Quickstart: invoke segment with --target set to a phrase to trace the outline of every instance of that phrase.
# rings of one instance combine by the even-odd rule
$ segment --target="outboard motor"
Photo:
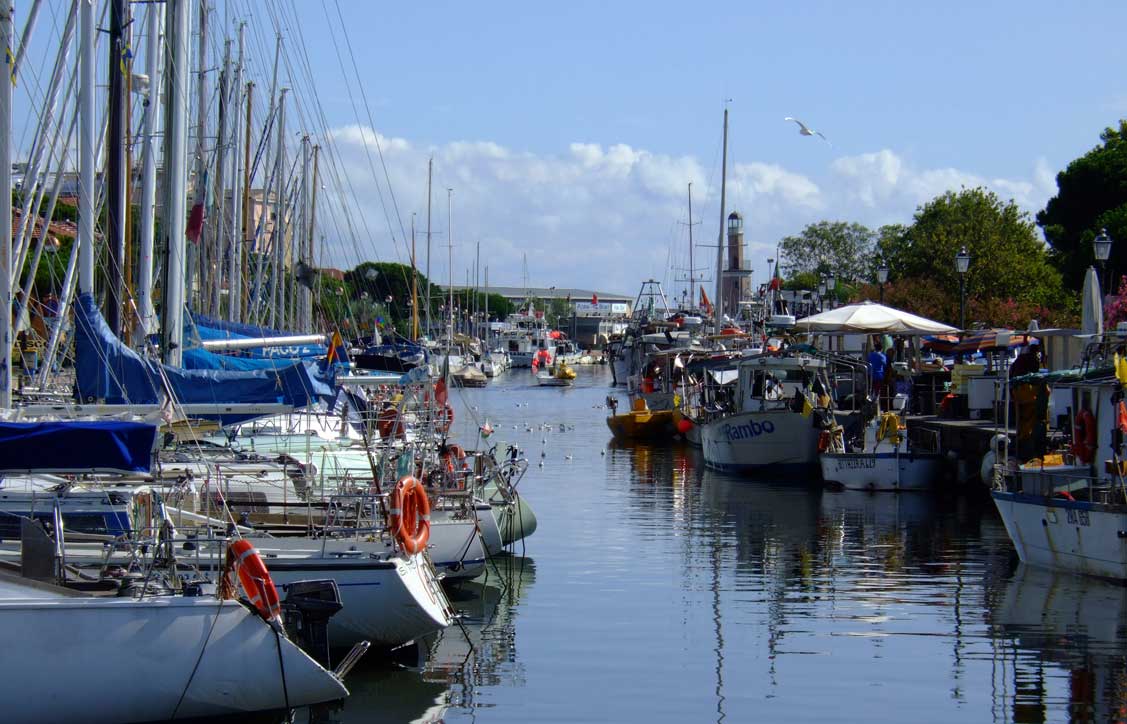
[[[342,608],[336,581],[329,579],[321,580],[299,581],[285,585],[286,597],[281,603],[285,631],[289,638],[326,669],[330,669],[330,653],[327,632],[328,620]]]

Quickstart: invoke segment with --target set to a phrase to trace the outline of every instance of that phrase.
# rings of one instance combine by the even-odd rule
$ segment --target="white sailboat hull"
[[[1021,560],[1026,564],[1122,581],[1127,579],[1127,506],[1101,505],[1086,502],[1017,493],[994,491],[992,496],[1008,533]]]
[[[6,722],[140,722],[222,716],[277,710],[347,697],[343,684],[241,603],[205,597],[105,598],[53,596],[41,597],[5,587],[0,592],[0,622],[5,632],[5,645],[0,653],[0,695]],[[285,687],[280,676],[284,667]]]
[[[770,467],[787,467],[802,468],[817,465],[817,446],[819,431],[812,424],[811,418],[786,410],[769,410],[760,412],[744,412],[717,419],[700,425],[701,442],[706,465],[715,469],[728,472],[752,472]]]

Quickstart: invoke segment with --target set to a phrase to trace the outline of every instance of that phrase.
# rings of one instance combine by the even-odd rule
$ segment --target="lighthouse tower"
[[[744,268],[744,251],[743,220],[739,213],[734,211],[727,216],[727,265],[724,271],[724,293],[723,300],[724,308],[723,313],[734,319],[738,314],[740,301],[749,298],[750,282],[750,270]]]

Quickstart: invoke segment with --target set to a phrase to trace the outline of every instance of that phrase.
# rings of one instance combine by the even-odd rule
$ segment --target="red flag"
[[[187,239],[193,243],[198,244],[202,231],[204,219],[204,207],[202,202],[193,206],[191,210],[185,234]]]
[[[711,314],[712,310],[712,306],[703,286],[700,286],[700,301],[701,305],[707,313]]]
[[[448,399],[447,386],[444,378],[440,378],[435,384],[435,400],[439,406],[445,406]]]
[[[770,282],[769,287],[770,290],[777,291],[781,289],[781,285],[782,281],[779,277],[773,277]]]
[[[592,305],[597,307],[598,303],[598,299],[597,294],[593,293],[592,296]]]

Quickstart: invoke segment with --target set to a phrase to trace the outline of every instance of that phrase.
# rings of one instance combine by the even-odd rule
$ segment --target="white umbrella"
[[[1089,267],[1086,273],[1082,293],[1082,310],[1081,333],[1091,335],[1099,335],[1103,333],[1103,321],[1102,298],[1097,272],[1093,267]]]
[[[796,327],[801,330],[816,332],[844,333],[893,334],[954,334],[958,332],[956,328],[900,310],[871,302],[865,301],[824,312],[801,319],[796,322]]]

